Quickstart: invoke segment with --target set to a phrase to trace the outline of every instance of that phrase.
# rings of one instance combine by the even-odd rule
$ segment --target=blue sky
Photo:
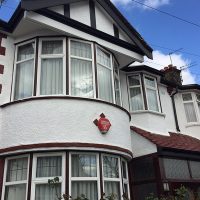
[[[183,71],[182,76],[183,74],[184,84],[196,83],[200,83],[200,50],[199,46],[200,42],[200,28],[183,22],[171,17],[164,15],[153,10],[140,5],[136,3],[131,0],[112,0],[113,2],[129,21],[143,37],[147,42],[154,50],[154,61],[146,59],[145,64],[152,66],[152,67],[160,69],[169,64],[170,64],[170,58],[168,54],[173,51],[158,47],[160,46],[176,50],[182,48],[182,50],[172,55],[173,64],[179,68],[182,66],[187,65],[191,63],[195,63],[196,65],[187,69]],[[199,10],[200,6],[200,1],[196,0],[137,0],[153,7],[172,14],[182,18],[200,25],[200,14]],[[18,4],[19,0],[7,0],[6,4],[0,8],[0,18],[8,21],[13,12]],[[198,55],[196,56],[190,54],[190,53]]]

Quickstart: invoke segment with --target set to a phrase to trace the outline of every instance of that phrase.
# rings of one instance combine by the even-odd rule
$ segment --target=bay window
[[[113,74],[112,59],[110,54],[103,50],[99,47],[97,47],[97,72],[98,90],[99,98],[106,101],[111,102],[111,103],[114,102],[113,87]]]
[[[10,158],[6,160],[5,172],[4,179],[5,180],[4,185],[3,191],[4,195],[4,200],[14,200],[12,199],[19,200],[26,200],[27,194],[27,186],[28,180],[27,182],[28,176],[28,157],[26,156],[21,156],[23,157],[14,158]]]
[[[39,87],[39,94],[42,95],[55,95],[64,94],[64,90],[65,86],[64,82],[65,76],[65,54],[65,48],[66,50],[64,39],[53,40],[47,39],[42,39],[41,41],[40,39],[39,66],[39,70],[40,76],[38,77]]]
[[[78,39],[62,37],[38,37],[40,38],[24,43],[16,45],[16,54],[13,85],[12,100],[18,100],[34,96],[63,95],[69,95],[77,97],[90,98],[97,98],[121,106],[121,97],[119,71],[119,66],[111,53],[93,42]]]
[[[75,40],[70,40],[70,51],[71,81],[71,95],[75,96],[91,98],[94,98],[94,93],[95,95],[94,88],[94,74],[93,65],[94,67],[93,61],[92,44],[90,43],[77,41]]]
[[[183,95],[182,93],[182,98],[185,111],[186,119],[188,123],[197,122],[199,121],[200,115],[200,96],[199,94],[191,93],[184,93]]]
[[[138,74],[128,75],[128,82],[130,105],[130,110],[134,112],[137,111],[147,110],[155,112],[160,112],[160,110],[158,90],[156,78],[149,76],[146,75],[141,73],[142,74]]]
[[[32,199],[35,200],[53,200],[58,197],[61,197],[64,192],[64,186],[65,174],[64,165],[65,159],[64,154],[52,154],[44,155],[46,154],[43,154],[39,155],[34,155],[33,166],[32,189]],[[59,184],[58,182],[53,190],[48,183],[48,180],[56,177],[60,178],[59,179]]]
[[[31,41],[31,42],[23,44],[17,47],[16,57],[15,62],[15,72],[14,91],[14,95],[13,99],[15,100],[24,98],[31,97],[33,94],[34,73],[35,57],[35,41]]]

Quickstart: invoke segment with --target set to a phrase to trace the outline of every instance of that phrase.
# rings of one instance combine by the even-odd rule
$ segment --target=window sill
[[[166,114],[158,112],[147,110],[144,110],[140,111],[130,112],[131,116],[133,114],[139,114],[146,113],[160,116],[165,118],[166,116]]]
[[[189,123],[185,126],[186,128],[196,126],[200,126],[200,123],[198,122],[191,122],[193,123]]]

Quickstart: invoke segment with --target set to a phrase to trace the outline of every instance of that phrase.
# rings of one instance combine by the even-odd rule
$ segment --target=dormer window
[[[200,116],[200,96],[199,94],[191,93],[185,93],[181,95],[183,96],[182,97],[185,111],[186,117],[188,123],[197,122],[198,122],[198,120]]]
[[[157,82],[156,78],[152,77],[148,75],[140,74],[138,74],[128,75],[129,98],[130,100],[130,110],[133,112],[138,111],[147,110],[155,112],[160,112],[160,104],[158,92]]]
[[[39,39],[17,45],[14,81],[13,100],[18,100],[35,96],[60,95],[70,95],[76,97],[91,98],[95,98],[112,103],[116,103],[117,105],[121,105],[120,81],[119,76],[118,62],[114,58],[113,54],[102,47],[92,42],[63,37],[48,38],[42,37]]]

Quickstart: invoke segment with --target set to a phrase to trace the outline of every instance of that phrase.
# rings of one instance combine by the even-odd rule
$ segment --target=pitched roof
[[[176,133],[168,133],[171,135],[167,136],[161,135],[152,133],[144,130],[137,127],[131,126],[131,130],[132,130],[138,134],[145,138],[159,147],[182,150],[189,151],[200,152],[200,140],[197,140],[199,139],[187,135]]]

